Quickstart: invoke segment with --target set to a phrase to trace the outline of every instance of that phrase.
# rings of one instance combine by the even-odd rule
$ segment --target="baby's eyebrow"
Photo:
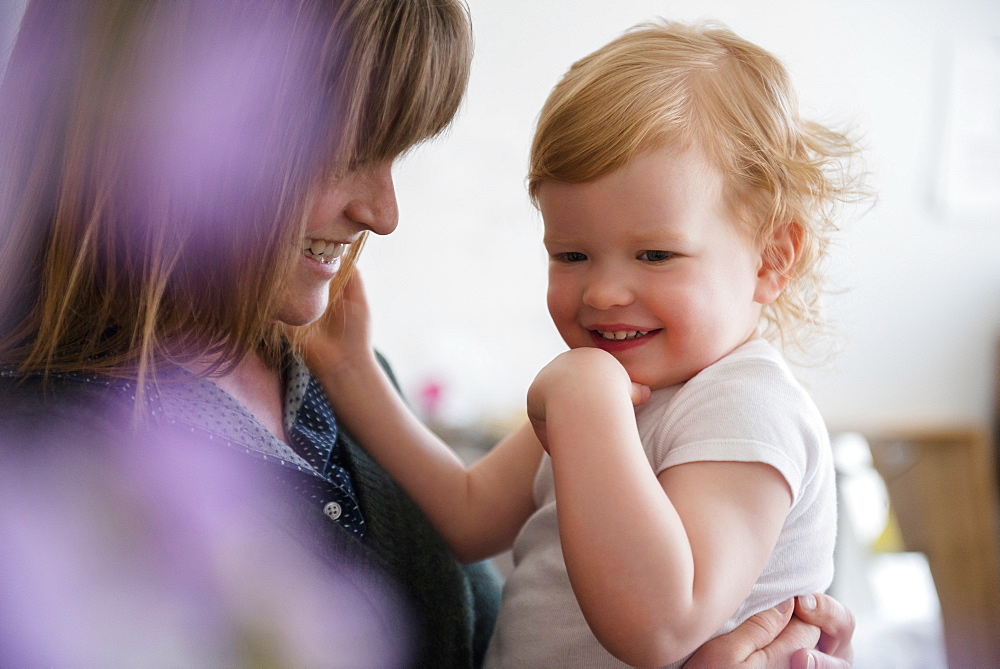
[[[655,246],[665,244],[685,244],[691,241],[691,237],[686,230],[681,227],[667,223],[660,222],[656,224],[641,224],[633,225],[631,230],[622,230],[622,237],[626,239],[633,244]]]
[[[639,246],[647,246],[651,248],[665,245],[680,244],[685,244],[691,242],[691,236],[675,230],[666,229],[653,232],[645,232],[627,237],[631,244]]]
[[[542,241],[545,246],[555,245],[556,246],[571,246],[579,243],[577,240],[566,237],[545,234]]]
[[[691,236],[676,231],[662,230],[662,231],[632,235],[624,234],[623,238],[627,240],[629,245],[646,248],[657,248],[674,245],[684,245],[691,242]],[[546,233],[543,237],[543,244],[547,247],[553,246],[560,247],[567,247],[578,246],[587,241],[584,239]]]

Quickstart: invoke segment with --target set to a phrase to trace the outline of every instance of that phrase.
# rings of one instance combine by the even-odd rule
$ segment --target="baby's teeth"
[[[600,331],[600,335],[605,339],[610,340],[619,340],[633,339],[645,334],[643,331]]]

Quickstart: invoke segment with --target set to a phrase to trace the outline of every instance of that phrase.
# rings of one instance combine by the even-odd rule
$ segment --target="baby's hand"
[[[547,364],[538,374],[529,389],[527,400],[528,416],[538,438],[545,449],[549,449],[546,424],[549,407],[553,401],[568,403],[575,415],[587,416],[588,407],[604,405],[617,401],[625,396],[634,407],[649,401],[650,391],[648,386],[632,382],[624,368],[611,354],[599,349],[585,347],[564,352]]]
[[[340,295],[332,297],[326,312],[318,321],[306,327],[303,339],[303,354],[310,369],[316,374],[332,371],[345,364],[357,359],[365,359],[371,355],[370,313],[359,272],[355,269]]]

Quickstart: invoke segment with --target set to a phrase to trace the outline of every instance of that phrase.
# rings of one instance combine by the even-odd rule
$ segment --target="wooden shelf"
[[[885,481],[906,549],[924,553],[927,557],[941,606],[948,666],[954,669],[969,667],[1000,667],[1000,523],[998,519],[997,472],[989,429],[922,429],[867,435],[876,469]]]

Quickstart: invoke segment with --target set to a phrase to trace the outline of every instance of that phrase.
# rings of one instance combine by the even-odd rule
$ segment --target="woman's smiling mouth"
[[[327,264],[332,263],[342,255],[348,245],[340,242],[334,242],[316,238],[307,238],[303,240],[302,252],[305,256],[323,264]]]

